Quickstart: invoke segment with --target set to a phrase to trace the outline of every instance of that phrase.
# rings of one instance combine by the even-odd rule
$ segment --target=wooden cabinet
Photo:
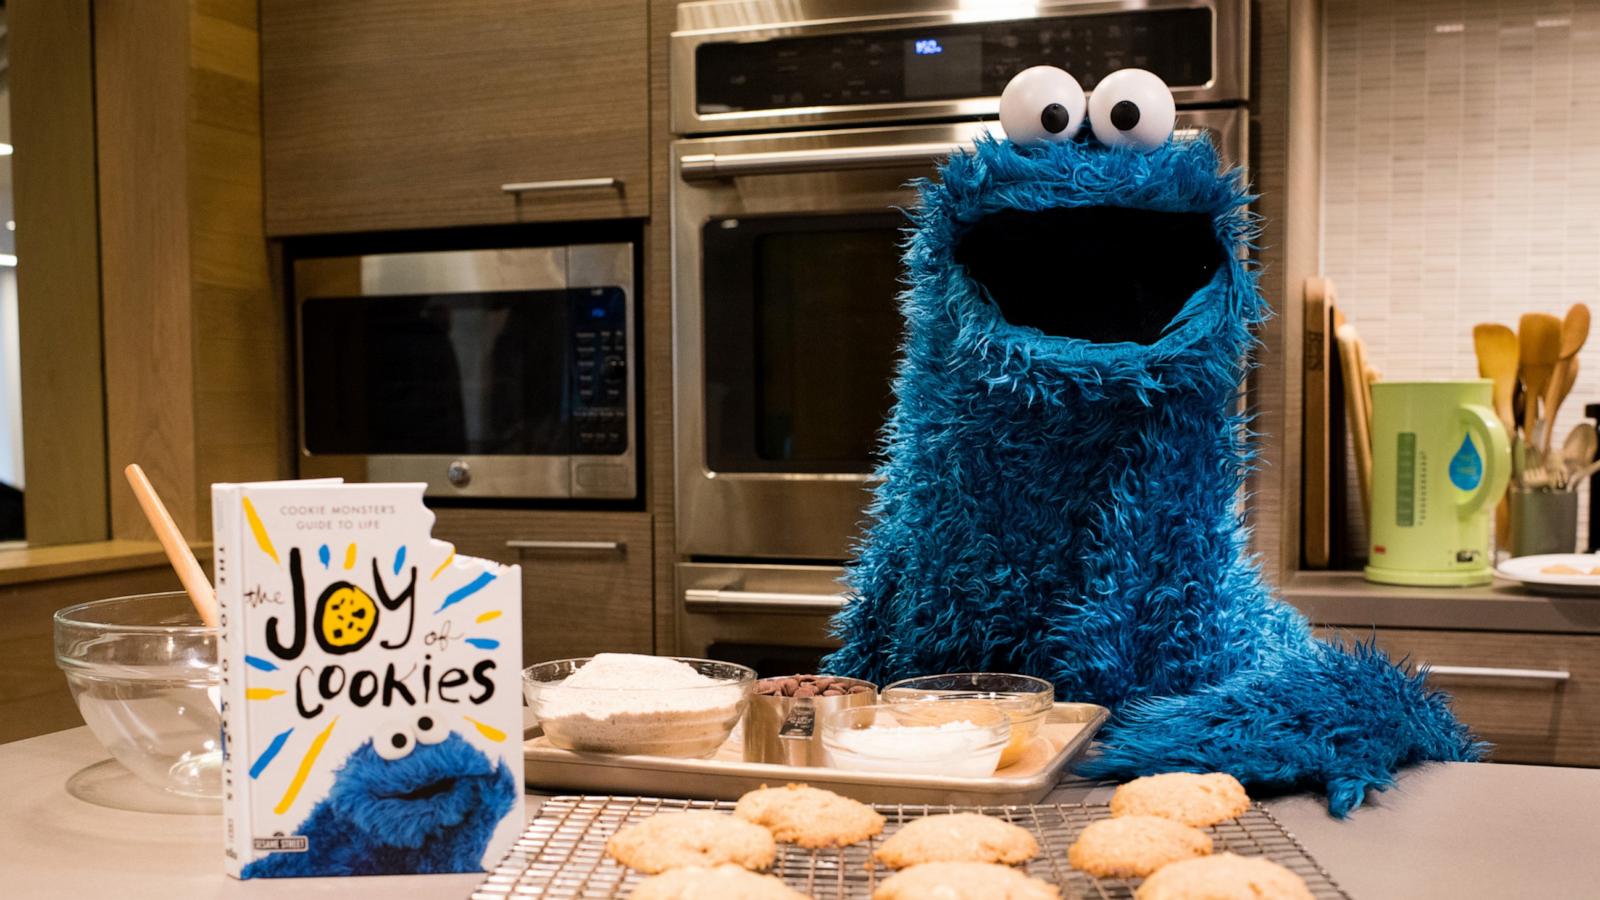
[[[585,656],[606,652],[653,653],[652,552],[651,516],[646,513],[606,513],[468,509],[439,509],[433,535],[454,544],[458,553],[522,565],[524,657],[527,664],[550,659]]]
[[[413,0],[262,0],[261,32],[266,224],[270,236],[551,220],[645,217],[648,213],[647,9],[644,0],[466,0],[450,4]],[[550,184],[616,178],[615,186]],[[517,183],[536,185],[519,194],[501,188]]]
[[[1600,635],[1571,635],[1391,629],[1377,629],[1377,643],[1395,659],[1405,658],[1435,668],[1428,684],[1451,693],[1455,712],[1479,737],[1496,745],[1491,758],[1497,762],[1600,766]],[[1365,639],[1365,631],[1345,634]]]

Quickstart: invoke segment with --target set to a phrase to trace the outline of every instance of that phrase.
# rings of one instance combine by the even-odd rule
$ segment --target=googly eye
[[[432,710],[424,709],[419,712],[415,721],[414,733],[418,743],[428,745],[440,743],[448,737],[448,731],[439,715]]]
[[[392,761],[406,757],[414,748],[416,739],[409,727],[391,724],[379,730],[373,739],[373,748],[382,759]]]
[[[1080,85],[1069,73],[1053,66],[1035,66],[1024,70],[1012,78],[1002,92],[999,108],[1001,124],[1007,136],[1017,144],[1069,141],[1081,129],[1086,107],[1085,95]]]
[[[1175,102],[1166,84],[1156,75],[1146,70],[1129,68],[1113,72],[1104,77],[1095,88],[1088,100],[1088,117],[1094,136],[1106,146],[1127,146],[1143,152],[1162,146],[1172,133],[1175,122]]]

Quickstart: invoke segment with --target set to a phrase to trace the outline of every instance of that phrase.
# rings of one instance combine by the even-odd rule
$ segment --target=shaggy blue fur
[[[945,671],[1012,671],[1048,678],[1063,699],[1101,703],[1115,711],[1098,755],[1079,771],[1118,779],[1174,770],[1230,772],[1248,784],[1322,787],[1333,815],[1344,816],[1372,789],[1390,785],[1397,767],[1420,760],[1471,760],[1483,749],[1452,716],[1445,700],[1366,644],[1344,649],[1315,639],[1302,615],[1274,597],[1247,556],[1247,532],[1235,504],[1251,462],[1246,419],[1235,411],[1252,329],[1270,313],[1242,251],[1255,235],[1243,173],[1219,173],[1219,157],[1207,140],[1172,141],[1148,154],[1078,140],[1023,147],[987,139],[945,163],[938,182],[924,182],[906,254],[909,289],[900,298],[906,330],[870,525],[845,579],[853,599],[834,622],[843,646],[825,661],[825,670],[879,682]],[[1012,325],[954,256],[961,235],[989,213],[1106,206],[1209,215],[1225,260],[1153,344],[1093,343]],[[1075,294],[1069,273],[1063,276],[1060,303],[1093,304],[1097,298]],[[1149,265],[1162,265],[1161,248],[1151,247]]]
[[[465,872],[483,871],[483,855],[497,825],[513,806],[519,788],[503,760],[497,766],[458,734],[451,733],[445,740],[433,745],[418,744],[409,755],[390,762],[379,757],[369,740],[356,749],[338,771],[331,789],[293,833],[308,838],[307,852],[276,852],[250,863],[242,871],[243,878]],[[407,798],[417,792],[428,796]]]

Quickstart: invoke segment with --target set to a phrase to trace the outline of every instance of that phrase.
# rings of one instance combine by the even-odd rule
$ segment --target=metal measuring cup
[[[748,762],[773,763],[795,766],[826,766],[818,723],[822,717],[837,710],[877,703],[877,687],[873,683],[857,679],[821,675],[848,687],[865,686],[868,690],[832,696],[815,696],[807,697],[755,694],[750,697],[743,729],[744,759]]]

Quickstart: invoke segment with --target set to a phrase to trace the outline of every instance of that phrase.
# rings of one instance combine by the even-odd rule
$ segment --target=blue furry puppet
[[[1018,75],[1002,95],[1001,120],[1010,140],[987,140],[944,164],[940,183],[924,183],[906,256],[910,289],[902,296],[906,333],[871,524],[846,579],[853,598],[834,623],[844,646],[826,660],[826,670],[880,682],[946,671],[1013,671],[1050,679],[1061,698],[1105,704],[1115,711],[1099,752],[1080,772],[1118,778],[1175,770],[1229,772],[1249,784],[1322,787],[1333,815],[1344,816],[1370,789],[1391,785],[1397,767],[1422,760],[1472,760],[1482,752],[1438,695],[1367,645],[1344,648],[1314,639],[1304,617],[1274,597],[1246,556],[1246,533],[1236,507],[1250,457],[1236,401],[1252,329],[1269,314],[1242,253],[1254,233],[1243,174],[1223,171],[1208,139],[1172,140],[1174,100],[1156,75],[1130,68],[1104,78],[1088,100],[1068,73],[1040,66]],[[1073,137],[1087,113],[1094,139]]]
[[[465,872],[483,871],[482,857],[496,827],[514,803],[519,788],[504,761],[495,767],[484,754],[458,735],[446,732],[426,711],[418,718],[416,730],[398,728],[358,747],[337,772],[332,788],[294,832],[307,838],[306,852],[276,852],[251,863],[243,869],[243,878]]]

